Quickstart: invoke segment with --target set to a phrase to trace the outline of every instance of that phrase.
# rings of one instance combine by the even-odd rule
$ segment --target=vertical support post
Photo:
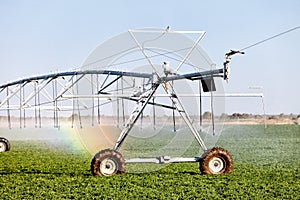
[[[9,97],[7,100],[7,108],[8,122],[9,129],[11,129],[11,123],[10,110]],[[9,89],[7,85],[7,98],[9,95]]]
[[[56,109],[55,107],[56,113],[56,122],[57,128],[60,128],[59,121],[59,115],[58,102],[57,98],[58,90],[57,85],[58,87],[57,81],[56,79],[55,84],[55,101]]]
[[[153,106],[153,129],[156,130],[156,116],[155,118],[156,114],[155,103],[155,97],[152,98]]]
[[[153,129],[156,130],[156,116],[155,118],[156,114],[155,103],[155,98],[153,95],[152,99],[153,107],[152,105],[153,113]],[[154,82],[153,77],[151,80],[151,83],[153,86]],[[153,74],[154,76],[154,73]]]
[[[94,90],[93,86],[94,88],[93,79],[93,74],[91,74],[91,86],[92,100],[92,126],[94,126],[94,108],[95,110],[94,105]]]
[[[172,113],[173,111],[173,132],[176,132],[176,124],[175,113],[175,109],[173,109]],[[174,102],[173,105],[174,107]]]
[[[41,118],[41,110],[40,95],[40,91],[39,89],[37,94],[38,96],[38,114],[39,128],[41,128],[42,119]]]
[[[122,107],[122,121],[124,127],[125,125],[125,112],[124,108],[125,110],[124,105],[124,98],[121,99]],[[122,94],[123,96],[124,92],[124,83],[122,82],[124,82],[123,78],[124,80],[123,75],[121,79]]]
[[[140,122],[140,129],[143,129],[143,112],[141,113]],[[142,104],[143,104],[143,103],[142,102]]]
[[[117,97],[117,127],[119,128],[120,120],[120,116],[119,105],[120,107],[119,102],[119,98]],[[119,82],[117,79],[117,95],[118,97],[119,91]]]
[[[34,104],[34,109],[35,123],[35,128],[37,128],[38,121],[37,120],[37,82],[34,82],[34,95],[35,93],[34,98],[34,102],[35,106]]]
[[[175,109],[172,110],[173,122],[173,131],[176,132],[176,122],[175,113]],[[175,107],[174,102],[175,104],[174,99],[171,99],[172,101],[172,106]],[[172,80],[172,84],[174,87],[174,83]],[[172,98],[174,97],[170,97]]]
[[[97,110],[98,120],[98,124],[100,124],[100,114],[101,116],[100,111],[100,107],[99,103],[100,105],[100,100],[98,96],[97,101]],[[99,91],[99,76],[97,73],[97,91]]]
[[[211,84],[210,94],[211,92],[211,115],[212,125],[213,131],[213,135],[215,135],[215,128],[214,113],[214,103],[213,99],[214,101],[213,95],[213,91],[212,89],[213,85],[211,82],[210,86]],[[211,78],[210,81],[213,81],[213,78]]]
[[[26,128],[26,117],[25,106],[23,109],[23,127]],[[23,87],[23,97],[22,102],[25,102],[25,87]],[[22,104],[23,106],[23,103]]]
[[[198,83],[199,81],[199,114],[200,120],[199,118],[200,122],[200,129],[202,132],[202,120],[203,122],[202,113],[202,95],[201,86],[201,82],[199,79]]]
[[[20,94],[19,99],[20,100],[19,103],[20,104],[19,107],[20,105],[19,112],[19,125],[21,130],[22,126],[22,86],[23,85],[19,84],[20,89],[19,92],[19,96]]]
[[[77,103],[78,115],[80,126],[81,129],[82,127],[81,115],[80,110],[79,100],[77,97],[76,101]],[[79,85],[77,81],[76,86],[76,90],[77,96],[79,93],[79,86],[77,85]]]
[[[54,113],[54,128],[59,128],[59,122],[58,124],[59,120],[58,122],[59,118],[58,120],[59,115],[58,117],[58,112],[57,97],[56,99],[57,95],[57,81],[58,80],[54,79],[53,84],[53,105],[54,109],[53,107],[54,111],[53,109]]]
[[[56,127],[56,122],[55,124],[56,120],[55,103],[55,78],[52,83],[52,89],[53,103],[53,125],[55,129]]]
[[[75,127],[74,126],[74,121],[75,115],[74,117],[75,113],[75,97],[73,97],[72,100],[72,109],[71,122],[72,120],[71,124],[71,128]],[[74,75],[71,79],[72,85],[72,95],[74,96],[75,93],[74,88],[74,79],[73,81],[74,77]]]
[[[52,89],[53,103],[53,123],[54,129],[56,127],[55,124],[56,117],[55,108],[55,99],[54,101],[55,97],[55,93],[54,95],[55,91],[55,88],[54,90],[55,86],[55,80],[53,80],[52,85]]]
[[[264,120],[264,128],[266,129],[267,128],[266,119],[265,107],[264,102],[264,96],[261,97],[263,108],[264,118],[263,116]]]

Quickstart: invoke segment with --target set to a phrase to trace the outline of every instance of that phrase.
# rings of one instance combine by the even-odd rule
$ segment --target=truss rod
[[[56,97],[55,100],[57,100],[59,98],[68,91],[69,91],[71,87],[74,87],[72,86],[80,81],[78,80],[80,80],[86,75],[82,74],[79,78],[77,78],[75,82],[73,81],[69,82],[62,90]]]
[[[109,83],[98,91],[98,94],[101,94],[101,92],[117,81],[123,76],[119,76],[111,82]]]
[[[7,87],[7,91],[6,95],[7,94],[5,99],[0,103],[0,107],[4,105],[7,101],[17,94],[21,89],[23,87],[28,83],[24,83],[18,87],[14,88],[14,92],[13,90],[10,94],[9,91],[9,87]]]
[[[152,78],[152,74],[147,73],[127,72],[122,71],[106,70],[76,70],[74,71],[60,72],[52,73],[45,75],[34,76],[22,79],[15,81],[10,82],[0,85],[0,89],[5,88],[9,86],[21,84],[39,80],[43,80],[48,79],[50,78],[55,79],[59,77],[70,76],[86,74],[107,74],[121,76],[137,77],[144,78]]]
[[[112,98],[122,98],[126,99],[130,98],[130,100],[136,100],[132,98],[136,96],[134,96],[130,94],[102,94],[100,95],[63,95],[62,98],[67,98],[65,99],[74,98],[84,98],[82,99],[89,98],[105,98],[103,99]],[[262,93],[218,93],[214,94],[214,97],[264,97],[264,94]],[[180,94],[176,96],[180,97],[211,97],[211,94],[200,93],[198,94]],[[167,93],[169,94],[154,94],[153,97],[173,97],[173,94]]]
[[[46,87],[53,79],[48,80],[42,87],[39,86],[43,84],[44,80],[40,83],[38,81],[34,81],[34,90],[27,98],[23,103],[23,106],[29,102],[32,98],[36,96],[37,92],[38,93]]]
[[[197,46],[198,44],[205,34],[205,32],[204,32],[202,33],[201,33],[199,37],[194,44],[182,61],[181,61],[179,65],[176,69],[177,70],[175,70],[177,74],[178,71],[181,67],[186,61],[189,57],[193,51]]]

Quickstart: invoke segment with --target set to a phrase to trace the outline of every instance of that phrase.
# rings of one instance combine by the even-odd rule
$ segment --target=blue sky
[[[50,1],[26,0],[0,0],[0,67],[2,71],[0,78],[1,83],[29,75],[79,67],[92,50],[99,44],[112,37],[128,30],[148,27],[163,28],[169,26],[174,30],[204,30],[208,32],[200,43],[217,65],[221,66],[224,60],[224,54],[231,49],[239,49],[289,29],[300,25],[300,0],[264,0],[240,1],[235,0],[219,1],[215,0],[207,1],[196,0],[176,1],[164,1],[160,0],[144,1],[133,0],[121,1],[112,0],[108,1],[80,1],[54,0]],[[300,114],[299,96],[300,56],[300,29],[254,47],[247,50],[245,55],[234,57],[231,64],[231,79],[228,84],[224,82],[226,92],[260,92],[253,90],[249,90],[248,86],[262,86],[265,96],[266,112],[271,114],[292,113]],[[260,99],[227,99],[226,111],[230,113],[237,112],[251,112],[262,113]]]

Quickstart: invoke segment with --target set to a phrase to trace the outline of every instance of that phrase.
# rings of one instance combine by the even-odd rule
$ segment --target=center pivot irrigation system
[[[80,69],[63,72],[58,72],[25,78],[0,85],[0,112],[6,114],[9,128],[11,128],[13,121],[17,117],[20,128],[26,127],[29,115],[34,122],[35,127],[41,127],[42,116],[51,111],[55,128],[60,126],[59,118],[65,113],[69,113],[72,121],[72,128],[77,118],[81,127],[83,112],[88,111],[91,116],[93,126],[95,121],[101,123],[101,113],[111,108],[104,108],[109,104],[113,105],[113,109],[117,112],[117,124],[121,123],[121,130],[113,148],[102,150],[96,153],[91,163],[91,170],[94,175],[107,176],[125,173],[126,164],[144,162],[150,163],[199,162],[201,173],[212,174],[233,173],[233,160],[228,151],[219,147],[208,148],[199,132],[206,132],[202,129],[201,112],[200,116],[200,128],[196,128],[194,120],[189,114],[182,100],[183,96],[176,88],[176,83],[184,81],[198,83],[211,99],[212,127],[212,134],[215,135],[215,129],[213,99],[215,93],[219,88],[215,81],[223,80],[228,81],[229,77],[229,65],[231,57],[236,54],[242,54],[243,52],[231,50],[226,56],[225,65],[218,69],[209,59],[198,44],[204,35],[205,31],[171,31],[168,27],[167,30],[131,30],[108,41],[95,50]],[[172,111],[174,122],[175,118],[174,111],[181,118],[191,132],[204,153],[200,156],[190,158],[184,157],[178,157],[162,156],[154,158],[133,158],[125,159],[120,152],[120,148],[138,121],[146,111],[146,107],[153,108],[153,124],[159,123],[155,120],[155,108],[161,107]],[[8,140],[0,137],[0,151],[6,151],[10,148]],[[190,97],[202,98],[206,94],[201,94],[201,90],[195,94],[190,94]],[[124,100],[132,104],[128,108],[124,110]],[[168,101],[158,102],[159,97],[169,100]],[[186,34],[193,35],[187,38]]]

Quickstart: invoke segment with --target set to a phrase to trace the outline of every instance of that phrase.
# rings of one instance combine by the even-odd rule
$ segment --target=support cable
[[[296,26],[298,27],[295,27],[280,33],[265,39],[255,43],[251,45],[245,47],[239,50],[239,51],[243,51],[247,49],[251,48],[260,44],[266,42],[275,38],[283,35],[296,30],[300,28],[300,26]]]

